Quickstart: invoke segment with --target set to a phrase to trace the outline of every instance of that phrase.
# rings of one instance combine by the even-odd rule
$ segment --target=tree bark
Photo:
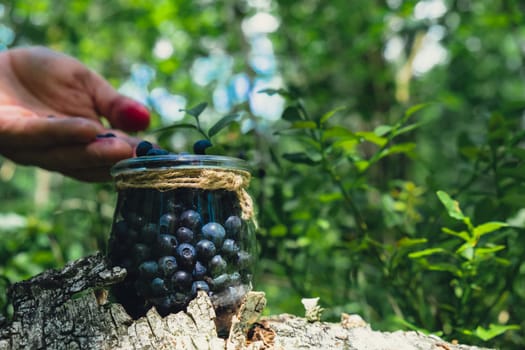
[[[198,349],[250,350],[269,349],[301,349],[394,350],[403,349],[472,350],[481,348],[448,343],[437,337],[414,332],[381,332],[372,330],[370,326],[358,316],[343,314],[340,323],[319,322],[321,310],[316,299],[303,299],[306,310],[305,318],[286,314],[260,318],[266,302],[263,292],[250,292],[237,314],[233,318],[228,339],[218,337],[215,325],[215,312],[212,304],[206,293],[202,292],[190,303],[186,311],[161,317],[153,307],[144,317],[133,320],[119,303],[109,302],[107,288],[125,278],[126,270],[118,267],[110,268],[102,254],[96,254],[68,264],[61,271],[49,270],[29,280],[14,284],[9,293],[14,309],[13,320],[4,323],[0,329],[0,349],[179,349],[183,350]]]

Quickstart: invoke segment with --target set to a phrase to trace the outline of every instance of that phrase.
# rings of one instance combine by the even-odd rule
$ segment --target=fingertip
[[[113,121],[114,126],[125,131],[132,132],[141,131],[147,129],[150,123],[150,113],[147,108],[138,102],[128,98],[124,97],[116,104],[114,112],[115,118]]]

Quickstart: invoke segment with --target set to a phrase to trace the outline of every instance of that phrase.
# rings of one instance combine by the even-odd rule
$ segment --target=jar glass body
[[[163,316],[184,310],[200,289],[208,293],[216,311],[218,329],[224,331],[229,325],[231,317],[236,311],[244,296],[252,287],[255,245],[253,209],[245,204],[250,199],[244,189],[247,171],[242,160],[227,157],[188,155],[189,156],[170,155],[127,159],[118,163],[111,169],[119,192],[108,247],[108,257],[112,265],[126,268],[127,275],[124,281],[113,288],[113,293],[117,301],[122,304],[130,315],[135,318],[143,316],[152,306]]]

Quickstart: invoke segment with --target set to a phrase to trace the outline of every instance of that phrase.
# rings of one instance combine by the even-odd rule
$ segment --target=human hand
[[[128,135],[122,131],[138,131],[147,128],[149,121],[149,114],[145,107],[133,100],[118,93],[101,77],[73,58],[42,47],[11,49],[0,54],[0,154],[18,163],[26,165],[34,165],[84,181],[104,181],[110,179],[109,170],[114,163],[122,159],[132,157],[134,148],[139,140]],[[106,129],[101,122],[101,116],[105,117],[114,129]],[[117,137],[97,137],[111,132]]]

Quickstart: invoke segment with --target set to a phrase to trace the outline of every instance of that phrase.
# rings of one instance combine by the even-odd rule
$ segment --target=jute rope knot
[[[228,170],[211,168],[183,168],[179,169],[158,169],[134,173],[121,174],[116,177],[115,182],[118,190],[133,188],[139,188],[143,189],[147,188],[154,189],[161,191],[167,191],[179,188],[194,188],[206,190],[225,190],[235,192],[240,204],[243,219],[247,220],[252,218],[254,214],[253,203],[252,199],[245,189],[249,184],[251,176],[249,172],[243,170],[233,169]]]

